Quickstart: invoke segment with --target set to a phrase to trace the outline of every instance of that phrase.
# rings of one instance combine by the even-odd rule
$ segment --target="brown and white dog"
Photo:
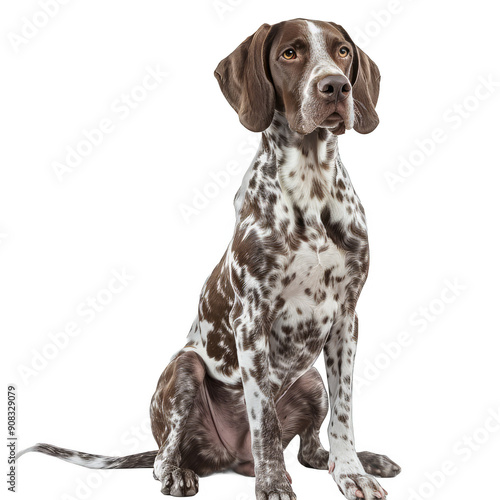
[[[87,467],[100,468],[152,467],[164,494],[190,497],[198,492],[198,477],[229,469],[256,478],[257,500],[295,500],[284,462],[283,450],[294,436],[300,435],[299,461],[306,467],[328,470],[344,495],[350,500],[384,498],[386,493],[373,476],[388,477],[397,475],[401,468],[385,456],[355,450],[351,411],[354,360],[358,338],[356,303],[368,273],[369,259],[365,214],[338,154],[338,136],[351,128],[363,134],[373,131],[379,123],[376,111],[380,76],[377,67],[339,24],[298,19],[271,25],[264,24],[218,65],[215,74],[223,93],[245,127],[262,135],[260,148],[235,198],[236,222],[233,237],[226,252],[202,289],[198,312],[184,348],[175,354],[160,378],[150,407],[152,430],[160,450],[127,457],[101,457],[41,444],[26,450],[46,453]],[[330,401],[329,452],[320,443],[319,432]],[[328,384],[328,395],[313,362],[324,352]]]

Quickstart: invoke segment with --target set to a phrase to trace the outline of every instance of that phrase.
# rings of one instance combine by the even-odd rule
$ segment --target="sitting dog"
[[[373,476],[390,477],[399,473],[401,468],[385,456],[355,450],[351,410],[354,360],[358,338],[356,303],[368,273],[369,256],[365,214],[338,154],[338,136],[351,129],[366,135],[379,125],[375,108],[379,92],[380,71],[370,58],[354,44],[347,32],[335,23],[297,19],[273,25],[264,24],[218,65],[215,74],[225,98],[238,114],[240,122],[250,131],[263,132],[260,148],[235,198],[236,224],[229,247],[202,289],[198,312],[184,348],[174,355],[160,378],[150,408],[152,431],[160,450],[126,457],[101,457],[41,444],[26,450],[46,453],[87,467],[100,468],[152,467],[164,495],[191,496],[198,492],[198,477],[229,469],[256,478],[257,500],[295,500],[282,451],[297,434],[301,438],[298,459],[305,467],[328,470],[348,500],[385,498],[386,493]],[[330,402],[329,453],[320,443],[319,432]],[[328,383],[328,394],[313,363],[323,351]]]

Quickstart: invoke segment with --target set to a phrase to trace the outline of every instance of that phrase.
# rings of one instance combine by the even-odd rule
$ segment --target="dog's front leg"
[[[358,330],[357,315],[353,314],[347,314],[339,319],[332,330],[325,346],[325,360],[329,390],[330,407],[331,411],[328,430],[330,447],[329,470],[342,493],[350,500],[356,500],[360,498],[367,500],[385,498],[385,492],[373,476],[366,474],[355,450],[352,420],[352,391],[354,362],[357,344]]]
[[[268,330],[270,323],[269,313],[264,312],[270,309],[260,302],[258,310],[253,302],[241,298],[236,301],[231,314],[231,321],[235,336],[239,363],[250,429],[256,480],[256,494],[257,500],[295,500],[295,496],[288,480],[284,462],[282,444],[282,432],[276,411],[272,388],[272,382],[269,376],[269,353]]]

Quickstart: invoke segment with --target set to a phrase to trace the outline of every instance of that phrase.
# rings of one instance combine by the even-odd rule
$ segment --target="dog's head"
[[[376,65],[364,52],[355,45],[346,31],[339,25],[329,22],[296,19],[273,25],[264,24],[218,65],[214,73],[224,95],[230,104],[236,111],[242,124],[251,131],[259,132],[265,130],[271,124],[275,110],[283,112],[292,130],[301,134],[308,134],[318,128],[329,128],[336,136],[351,128],[361,133],[368,133],[374,130],[379,122],[375,107],[378,98],[380,74]]]

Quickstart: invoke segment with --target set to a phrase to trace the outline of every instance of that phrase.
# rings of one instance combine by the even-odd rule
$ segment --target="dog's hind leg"
[[[184,436],[184,431],[197,395],[205,376],[205,365],[199,356],[192,351],[180,352],[170,363],[160,377],[157,388],[152,398],[150,410],[152,430],[160,449],[156,457],[154,465],[154,477],[162,483],[161,492],[167,495],[178,496],[192,496],[198,492],[198,477],[196,473],[189,469],[182,468],[181,443]]]
[[[283,449],[296,435],[300,435],[300,445],[298,455],[299,462],[306,467],[324,470],[328,469],[328,451],[322,446],[319,436],[320,428],[328,412],[328,397],[323,382],[319,373],[315,368],[311,368],[294,383],[277,403],[277,411],[283,430]]]

